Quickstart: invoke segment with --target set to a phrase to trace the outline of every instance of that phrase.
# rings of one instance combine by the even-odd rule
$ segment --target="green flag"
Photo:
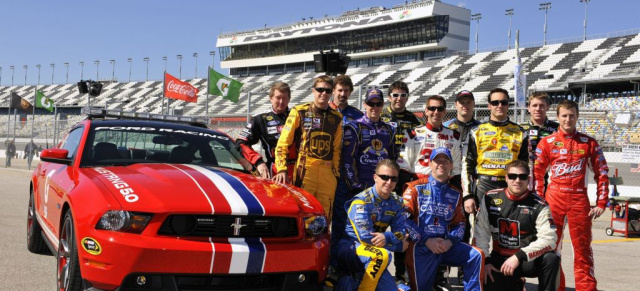
[[[35,101],[36,108],[42,108],[52,112],[54,111],[54,105],[52,100],[47,97],[40,91],[36,91],[36,103]]]
[[[214,95],[220,96],[233,102],[237,103],[240,95],[240,90],[243,85],[244,84],[221,74],[210,68],[209,67],[209,71],[208,88],[209,94]]]

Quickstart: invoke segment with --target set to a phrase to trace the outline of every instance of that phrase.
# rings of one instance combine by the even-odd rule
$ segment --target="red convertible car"
[[[57,148],[44,150],[41,155],[41,162],[32,174],[28,215],[27,248],[34,253],[42,253],[50,249],[57,259],[58,290],[317,290],[325,277],[328,260],[328,243],[327,222],[320,204],[314,197],[300,189],[257,178],[248,171],[248,162],[241,156],[228,135],[189,123],[145,120],[104,118],[103,113],[89,117],[72,128]]]

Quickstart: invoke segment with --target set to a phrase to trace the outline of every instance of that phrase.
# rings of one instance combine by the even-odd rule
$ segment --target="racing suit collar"
[[[545,118],[545,120],[542,125],[536,125],[531,118],[530,120],[529,118],[529,122],[528,122],[530,126],[535,127],[546,127],[544,128],[548,127],[550,120],[547,118]]]
[[[392,196],[390,195],[394,193],[390,193],[389,197],[387,199],[383,198],[378,194],[375,184],[374,185],[372,188],[371,186],[372,192],[373,193],[375,197],[373,197],[379,199],[383,201],[386,201]]]
[[[529,196],[530,192],[529,190],[524,191],[526,192],[519,196],[514,195],[510,192],[508,188],[505,188],[506,197],[513,201],[519,201],[523,200]]]
[[[503,121],[496,121],[489,119],[489,123],[493,126],[500,127],[498,126],[503,126],[507,125],[510,121],[509,118],[507,118]]]
[[[447,185],[448,185],[448,181],[443,183],[435,179],[433,176],[429,175],[429,184],[430,184],[435,187],[439,189]]]
[[[561,127],[558,127],[558,132],[560,132],[562,136],[563,137],[567,139],[571,139],[575,137],[576,136],[578,132],[577,128],[575,129],[573,134],[566,133]]]
[[[401,112],[394,112],[390,105],[386,108],[386,112],[393,116],[400,117],[404,116],[404,115],[409,113],[409,112],[406,108]]]
[[[443,128],[443,127],[441,124],[440,127],[435,127],[431,124],[430,123],[426,123],[425,126],[431,131],[436,132],[440,132]]]
[[[463,122],[465,121],[460,120],[457,118],[455,118],[454,122],[460,126],[467,126],[465,127],[471,126],[477,123],[478,122],[474,119],[476,118],[472,118],[467,122]]]

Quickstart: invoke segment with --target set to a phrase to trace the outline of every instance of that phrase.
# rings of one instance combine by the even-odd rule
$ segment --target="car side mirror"
[[[47,149],[43,150],[40,156],[40,160],[47,162],[61,164],[70,165],[72,161],[72,160],[67,158],[68,153],[68,149],[59,149],[56,148],[52,149]]]

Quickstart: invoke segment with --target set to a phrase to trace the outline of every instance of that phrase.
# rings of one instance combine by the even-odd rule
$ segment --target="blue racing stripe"
[[[246,273],[262,273],[266,254],[266,249],[260,238],[246,238],[245,240],[250,250]]]
[[[264,209],[260,202],[254,194],[248,190],[248,189],[241,181],[229,174],[223,171],[210,167],[206,168],[217,174],[230,184],[233,188],[243,200],[246,205],[248,210],[248,214],[260,215],[264,215]]]

